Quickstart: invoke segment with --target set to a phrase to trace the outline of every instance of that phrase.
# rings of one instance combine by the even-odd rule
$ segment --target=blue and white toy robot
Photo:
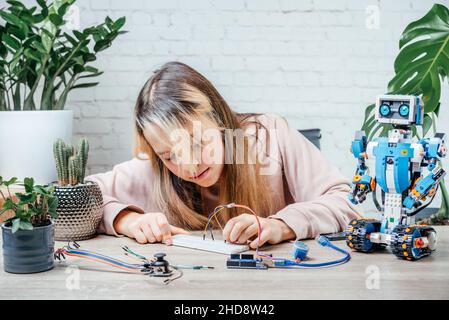
[[[358,160],[357,170],[353,178],[349,200],[355,204],[365,201],[367,193],[373,192],[373,200],[377,208],[382,214],[381,220],[371,219],[360,219],[352,220],[346,230],[346,241],[349,247],[362,252],[370,252],[388,246],[397,257],[409,260],[416,260],[429,255],[436,249],[437,238],[435,230],[429,226],[415,225],[415,215],[432,202],[438,189],[439,182],[445,177],[445,171],[440,167],[439,159],[446,155],[446,148],[444,142],[445,134],[436,133],[434,137],[418,140],[412,140],[410,125],[423,125],[423,106],[421,97],[410,95],[384,95],[377,98],[375,108],[375,120],[380,123],[391,124],[392,128],[388,133],[388,137],[378,137],[368,143],[364,131],[357,131],[351,146],[351,151]],[[365,163],[366,159],[373,159],[375,166],[375,173],[371,175],[369,169]],[[381,203],[377,202],[376,191],[377,185],[381,190]]]

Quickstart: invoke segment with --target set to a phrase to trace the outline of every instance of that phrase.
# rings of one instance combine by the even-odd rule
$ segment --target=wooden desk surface
[[[449,299],[449,227],[437,227],[439,242],[437,250],[433,255],[417,262],[401,261],[387,251],[371,254],[353,253],[351,261],[346,264],[332,268],[289,270],[276,269],[262,270],[228,270],[225,266],[226,256],[218,254],[156,244],[150,245],[140,245],[128,238],[117,238],[103,235],[80,243],[83,248],[122,258],[128,258],[122,254],[121,246],[126,245],[149,257],[158,252],[166,252],[168,261],[174,264],[198,264],[214,266],[215,270],[184,270],[184,276],[168,285],[161,284],[160,279],[112,271],[106,266],[78,258],[68,257],[67,262],[57,263],[53,270],[38,274],[20,275],[10,274],[0,271],[0,299],[194,299],[372,299]],[[321,261],[341,256],[332,250],[319,246],[314,240],[308,240],[309,254],[313,261]],[[265,249],[278,257],[290,257],[291,243],[286,243]],[[345,242],[336,242],[341,248],[346,248]],[[378,288],[376,289],[376,274],[378,274]],[[79,276],[79,290],[76,284]],[[57,242],[58,247],[64,243]]]

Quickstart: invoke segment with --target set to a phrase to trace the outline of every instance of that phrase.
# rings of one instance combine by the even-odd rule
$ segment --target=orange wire
[[[225,208],[224,206],[217,206],[214,210],[214,212],[210,217],[207,222],[204,229],[204,235],[208,234],[207,233],[207,230],[208,226],[213,218],[215,217],[216,221],[217,221],[221,228],[222,229],[221,225],[216,217],[216,216],[219,212]],[[217,209],[218,208],[220,209]]]

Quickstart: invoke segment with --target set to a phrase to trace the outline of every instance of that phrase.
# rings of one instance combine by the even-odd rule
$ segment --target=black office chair
[[[320,149],[321,130],[317,128],[312,128],[314,129],[309,129],[297,130],[301,133],[311,142],[319,149]]]

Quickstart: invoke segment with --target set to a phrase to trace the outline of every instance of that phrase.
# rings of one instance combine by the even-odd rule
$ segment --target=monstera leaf
[[[396,59],[394,66],[396,74],[388,85],[389,91],[393,93],[404,94],[422,94],[423,100],[425,107],[425,112],[429,113],[435,111],[439,104],[441,92],[441,81],[440,77],[444,79],[449,74],[449,10],[442,5],[435,4],[429,12],[422,18],[414,22],[407,26],[403,33],[399,44],[401,50]]]
[[[433,113],[438,116],[439,110],[439,104],[441,93],[441,84],[449,73],[449,10],[444,6],[440,4],[435,4],[427,14],[420,19],[409,24],[404,31],[401,37],[399,44],[400,51],[394,63],[395,75],[388,85],[388,93],[393,94],[411,94],[422,95],[425,110],[424,123],[422,129],[423,136],[428,132],[432,124],[432,118],[429,114]],[[389,125],[378,124],[374,119],[374,107],[371,105],[366,108],[365,120],[362,129],[366,131],[369,139],[377,135],[385,135],[388,131]],[[415,128],[412,128],[415,135],[419,132]]]

